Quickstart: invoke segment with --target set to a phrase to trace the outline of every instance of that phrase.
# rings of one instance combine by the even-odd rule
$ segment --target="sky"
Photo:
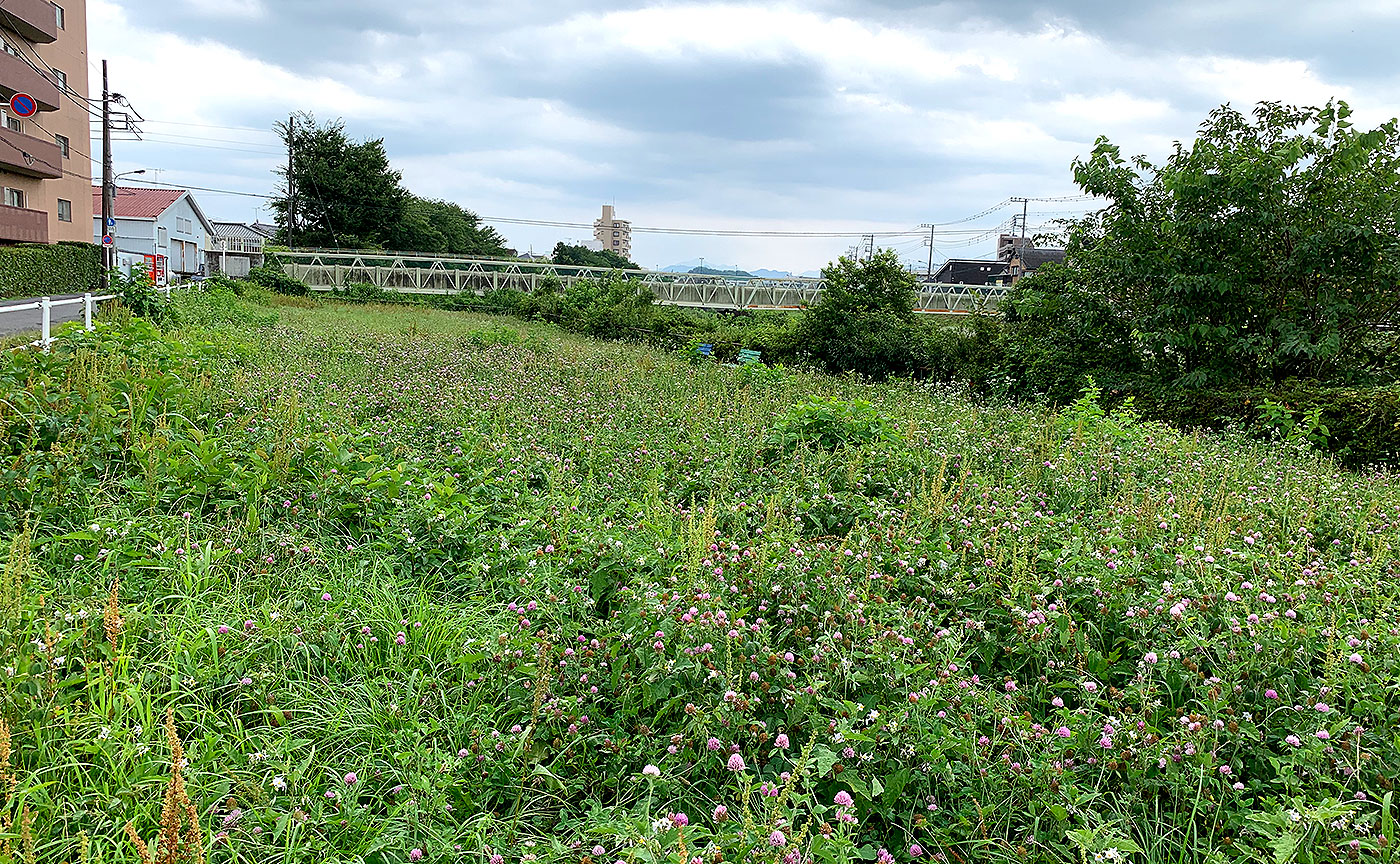
[[[909,261],[927,263],[924,224],[935,225],[934,259],[987,255],[996,229],[1021,209],[1007,198],[1028,197],[1032,230],[1094,206],[1078,196],[1069,167],[1104,135],[1128,152],[1160,161],[1223,102],[1245,109],[1261,100],[1318,106],[1335,97],[1350,102],[1358,125],[1374,126],[1400,114],[1400,0],[1177,0],[1171,3],[1113,0],[814,0],[766,3],[559,0],[89,0],[90,57],[110,60],[112,83],[146,117],[144,140],[117,142],[117,171],[148,169],[142,180],[266,195],[276,190],[273,170],[286,159],[271,124],[298,109],[343,122],[353,138],[381,138],[414,194],[454,201],[487,218],[592,223],[606,202],[637,227],[775,232],[870,233]],[[704,259],[706,266],[813,272],[859,242],[852,237],[681,235],[639,232],[633,236],[633,259],[648,268]],[[496,223],[513,248],[545,252],[560,240],[586,241],[591,229]],[[212,219],[271,221],[262,198],[195,192]]]

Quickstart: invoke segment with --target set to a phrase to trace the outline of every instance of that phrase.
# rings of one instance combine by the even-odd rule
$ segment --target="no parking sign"
[[[21,92],[16,92],[11,98],[9,103],[10,109],[15,115],[25,119],[33,116],[37,113],[38,109],[37,101],[31,95]]]

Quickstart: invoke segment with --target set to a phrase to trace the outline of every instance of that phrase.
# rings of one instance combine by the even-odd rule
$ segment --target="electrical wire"
[[[48,80],[53,80],[56,84],[60,77],[58,71],[51,66],[34,50],[32,46],[28,46],[34,57],[48,70],[47,74],[36,65],[25,52],[24,40],[20,39],[20,46],[15,46],[19,53],[19,57],[36,72]],[[79,99],[75,97],[66,85],[58,84],[58,88],[61,94],[80,106],[92,117],[93,106],[87,98]],[[8,10],[3,7],[4,0],[0,0],[0,13],[13,32],[21,32],[15,20]]]

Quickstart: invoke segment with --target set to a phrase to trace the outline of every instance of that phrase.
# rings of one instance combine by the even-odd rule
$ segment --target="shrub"
[[[861,400],[843,401],[832,398],[814,398],[789,410],[768,435],[765,443],[769,449],[780,452],[789,451],[803,443],[808,443],[820,449],[834,450],[844,447],[859,447],[879,442],[890,443],[898,441],[901,437],[871,403]]]
[[[274,293],[292,296],[304,296],[309,293],[309,288],[304,282],[288,275],[276,264],[269,262],[260,267],[254,268],[250,272],[248,276],[249,281]]]
[[[1150,392],[1139,396],[1140,405],[1148,416],[1181,426],[1217,429],[1236,422],[1257,435],[1304,441],[1336,455],[1344,464],[1354,467],[1373,464],[1400,464],[1400,384],[1383,387],[1330,387],[1302,380],[1292,380],[1273,387],[1208,390],[1182,390]]]
[[[862,263],[843,257],[822,272],[827,284],[820,302],[804,315],[800,330],[802,345],[831,372],[855,371],[874,377],[905,373],[909,370],[911,355],[904,337],[914,319],[913,308],[917,295],[917,283],[913,275],[904,269],[893,251],[885,250]]]
[[[87,243],[60,243],[53,245],[25,244],[0,249],[0,298],[46,296],[84,293],[96,290],[101,272],[101,253],[97,246]]]
[[[1072,270],[1053,262],[1017,284],[1000,307],[1004,322],[1003,370],[1015,382],[1014,389],[1022,396],[1043,396],[1058,404],[1074,399],[1090,376],[1112,389],[1138,377],[1143,367],[1132,339],[1131,324],[1121,309],[1107,296],[1075,280]]]
[[[167,320],[169,316],[168,301],[155,289],[148,272],[142,269],[135,269],[129,275],[114,269],[110,276],[110,287],[113,293],[118,295],[121,301],[132,314],[148,319],[158,324]]]

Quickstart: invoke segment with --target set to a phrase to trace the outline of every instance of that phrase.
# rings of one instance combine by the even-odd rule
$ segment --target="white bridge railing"
[[[826,280],[800,277],[748,278],[641,270],[612,271],[603,268],[560,265],[544,262],[525,262],[384,253],[316,251],[276,252],[284,262],[284,271],[321,293],[342,288],[353,283],[365,283],[387,291],[415,294],[484,294],[498,290],[535,291],[550,277],[566,286],[579,279],[599,279],[614,271],[649,288],[661,304],[718,310],[799,310],[818,303]],[[940,284],[921,280],[915,312],[927,314],[956,314],[994,312],[1007,287]]]
[[[52,313],[54,309],[80,305],[83,307],[83,320],[84,330],[93,331],[93,316],[98,304],[120,298],[117,294],[95,295],[89,292],[77,297],[57,298],[46,296],[18,304],[0,304],[0,314],[31,312],[36,310],[40,312],[39,328],[41,335],[37,341],[13,347],[17,349],[36,347],[49,351],[53,341],[53,330]],[[155,288],[159,292],[164,293],[168,301],[173,289],[172,285]]]

